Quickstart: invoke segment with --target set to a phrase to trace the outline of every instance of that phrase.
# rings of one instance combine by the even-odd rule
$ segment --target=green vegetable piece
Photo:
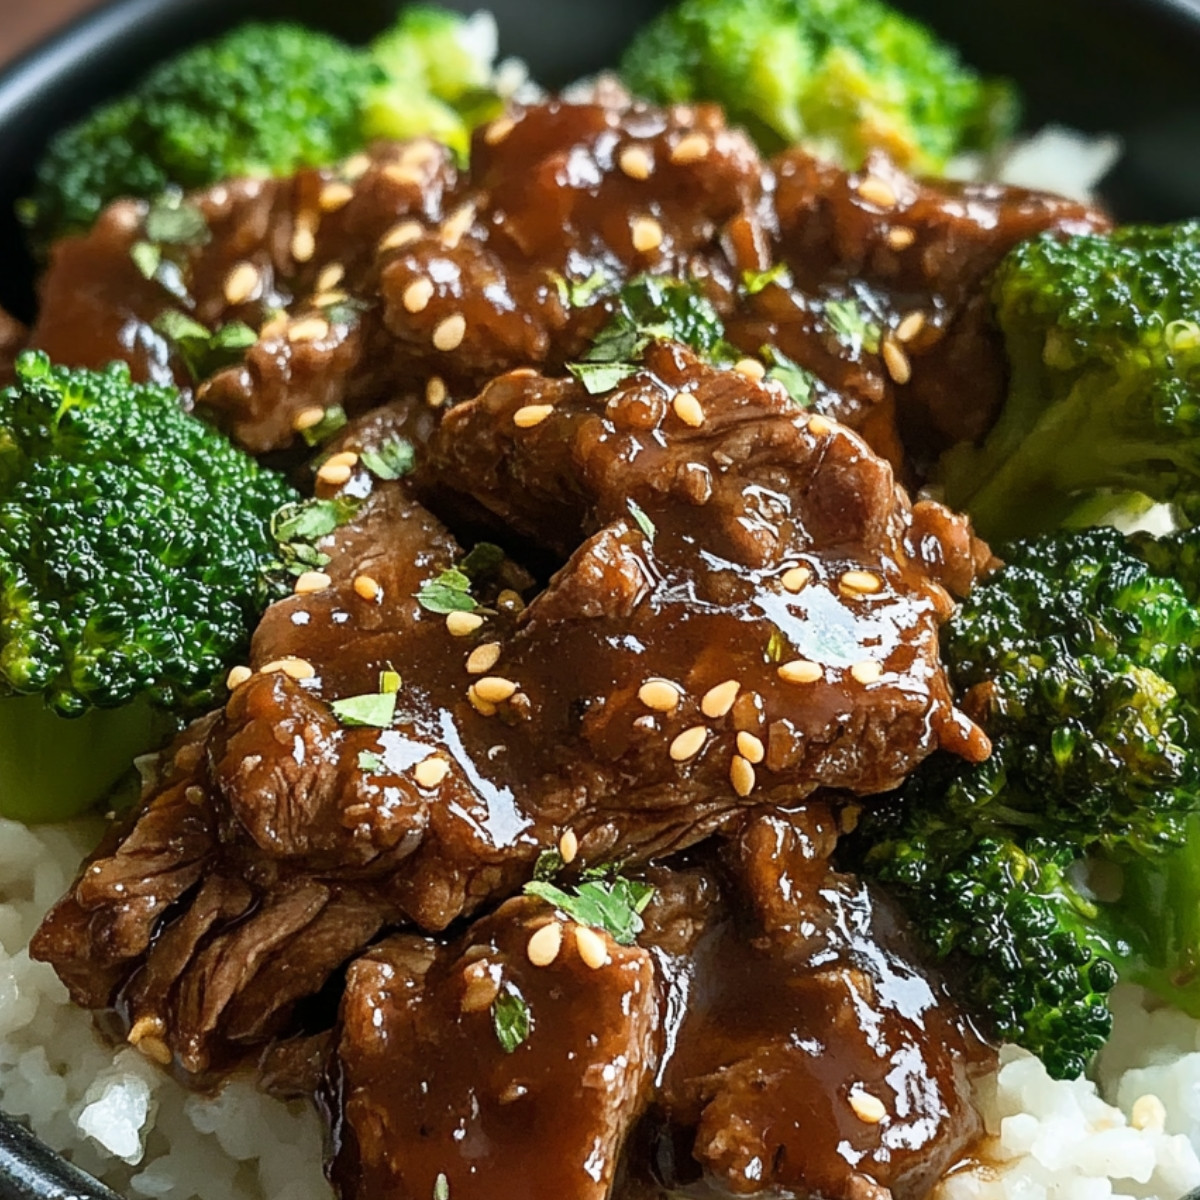
[[[507,559],[502,548],[492,543],[480,542],[459,562],[459,568],[474,581],[486,578],[496,573]]]
[[[746,127],[768,153],[798,142],[856,168],[873,148],[882,148],[904,167],[923,173],[939,173],[957,153],[991,149],[1015,129],[1016,103],[1010,85],[980,78],[928,29],[877,0],[682,0],[643,28],[621,59],[620,74],[634,92],[658,103],[718,102],[724,106],[732,123]]]
[[[764,271],[744,271],[742,277],[742,291],[748,295],[756,295],[772,285],[776,285],[786,288],[790,288],[793,282],[789,268],[783,263],[778,263]]]
[[[365,450],[360,454],[360,462],[380,480],[387,481],[399,479],[411,472],[415,463],[415,453],[412,444],[404,438],[396,437],[386,442],[377,448]]]
[[[577,885],[573,895],[545,880],[535,879],[525,884],[524,891],[551,904],[565,916],[581,924],[606,931],[620,945],[631,945],[643,927],[641,915],[653,896],[654,888],[647,884],[616,876],[608,880],[589,880]]]
[[[343,406],[335,404],[325,409],[321,418],[316,424],[303,429],[301,435],[306,444],[311,447],[321,446],[330,440],[348,424],[348,418]]]
[[[432,1200],[450,1200],[450,1190],[448,1178],[444,1173],[439,1173],[435,1181]]]
[[[351,727],[371,727],[383,729],[390,728],[394,720],[398,694],[394,691],[383,692],[359,695],[330,702],[330,708],[342,724]]]
[[[368,774],[375,775],[381,775],[389,773],[384,758],[378,753],[364,750],[359,752],[358,759],[359,769]]]
[[[811,407],[813,394],[817,384],[815,376],[775,347],[767,346],[760,353],[769,366],[767,377],[778,381],[783,385],[794,402],[801,408],[806,409]]]
[[[653,542],[657,532],[654,523],[639,505],[631,498],[626,500],[628,509],[633,520],[648,541]]]
[[[1163,569],[1193,560],[1200,535],[1188,533],[1161,543],[1127,539],[1112,529],[1060,534],[1000,548],[1006,567],[976,586],[944,632],[943,654],[956,695],[965,696],[993,742],[993,754],[980,764],[935,754],[910,777],[893,801],[867,810],[846,859],[897,894],[937,957],[954,960],[964,994],[998,1034],[1038,1053],[1056,1077],[1077,1076],[1106,1038],[1112,1023],[1105,998],[1121,970],[1151,986],[1163,986],[1145,964],[1170,964],[1174,951],[1143,937],[1138,965],[1129,913],[1096,903],[1080,886],[1082,860],[1106,860],[1135,879],[1169,872],[1170,850],[1187,843],[1200,802],[1200,615],[1186,587]],[[1128,903],[1166,939],[1175,917],[1163,904],[1135,900],[1135,887]]]
[[[426,583],[416,595],[418,602],[428,611],[439,614],[446,614],[456,611],[472,612],[479,606],[470,594],[471,579],[459,569],[452,568],[442,572],[434,579]]]
[[[994,539],[1045,532],[1081,512],[1107,496],[1113,508],[1131,492],[1173,505],[1188,524],[1200,516],[1200,221],[1166,226],[1125,226],[1109,234],[1046,235],[1020,245],[1001,262],[991,286],[996,320],[1004,336],[1011,369],[1008,395],[1000,417],[981,446],[959,445],[948,451],[939,468],[948,503],[969,512],[983,536]]]
[[[491,1007],[493,1026],[498,1040],[504,1053],[512,1055],[527,1039],[531,1030],[531,1020],[528,1006],[521,994],[509,983],[497,996]]]
[[[231,322],[211,331],[191,317],[179,310],[166,310],[153,321],[152,328],[167,339],[184,362],[193,379],[199,381],[207,378],[223,368],[241,360],[245,350],[257,342],[257,333],[243,322]]]
[[[862,349],[872,354],[879,352],[881,333],[881,328],[878,322],[872,320],[857,300],[852,297],[836,301],[827,301],[824,306],[824,315],[841,342],[856,354]]]
[[[134,383],[123,364],[96,371],[56,368],[42,353],[28,352],[16,363],[16,383],[0,393],[0,710],[13,746],[48,746],[53,726],[33,727],[41,703],[60,716],[81,718],[96,709],[113,709],[112,720],[63,725],[63,749],[106,731],[108,752],[128,766],[128,749],[150,725],[126,706],[149,703],[191,716],[222,696],[224,675],[247,653],[250,632],[275,590],[264,578],[274,552],[270,531],[271,514],[296,493],[207,426],[183,412],[175,389]],[[93,794],[73,793],[80,804],[98,798],[111,782],[103,750],[96,750]],[[33,775],[0,776],[0,796],[28,794]],[[61,816],[70,805],[53,799],[47,787],[47,815]],[[38,704],[14,701],[13,696],[42,697]]]
[[[331,499],[312,499],[291,502],[280,507],[271,517],[271,533],[279,555],[273,567],[288,574],[299,575],[307,571],[319,569],[328,563],[329,557],[318,549],[316,543],[350,521],[361,507],[361,501],[343,494]]]

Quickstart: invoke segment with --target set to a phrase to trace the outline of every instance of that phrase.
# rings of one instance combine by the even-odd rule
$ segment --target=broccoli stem
[[[159,746],[173,727],[171,719],[143,698],[118,709],[93,709],[78,719],[64,719],[46,706],[40,695],[0,699],[0,816],[32,823],[62,820],[78,815],[106,798],[137,756]]]

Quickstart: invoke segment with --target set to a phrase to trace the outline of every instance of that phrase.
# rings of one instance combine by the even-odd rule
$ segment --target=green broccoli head
[[[16,384],[0,393],[0,695],[40,694],[51,709],[66,717],[126,705],[142,696],[183,713],[208,703],[218,694],[223,674],[248,645],[250,630],[269,598],[264,569],[276,555],[269,522],[277,507],[296,497],[288,485],[181,409],[174,389],[132,383],[127,366],[116,364],[101,372],[54,367],[43,354],[30,352],[18,359]]]
[[[1097,855],[1115,864],[1153,863],[1186,841],[1191,816],[1200,807],[1199,614],[1179,580],[1157,573],[1116,530],[1061,534],[1004,548],[1007,566],[979,585],[948,624],[942,652],[956,691],[993,739],[993,756],[978,765],[936,755],[919,768],[892,801],[862,820],[852,854],[862,870],[894,888],[930,946],[962,968],[966,998],[1006,1037],[1040,1053],[1054,1075],[1073,1076],[1102,1042],[1108,1027],[1102,998],[1125,955],[1118,923],[1073,883],[1073,864]]]
[[[937,172],[958,152],[990,148],[1013,131],[1016,115],[1014,93],[1007,84],[981,79],[929,30],[877,0],[684,0],[644,28],[622,58],[621,75],[634,92],[658,102],[716,101],[724,105],[732,121],[745,125],[768,152],[796,143],[806,143],[856,168],[873,148],[883,148],[902,165],[918,171]]]
[[[197,46],[157,67],[128,95],[100,109],[56,137],[38,167],[35,190],[22,213],[40,240],[90,226],[103,207],[118,196],[154,197],[170,185],[194,189],[232,176],[286,174],[302,166],[328,164],[357,150],[362,144],[361,111],[367,95],[383,75],[369,55],[314,30],[288,24],[248,24],[217,40]]]
[[[1104,492],[1135,493],[1173,504],[1189,523],[1200,516],[1200,222],[1163,226],[1127,226],[1108,234],[1085,234],[1063,239],[1050,233],[1016,247],[1001,263],[991,285],[996,321],[1004,336],[1011,369],[1009,393],[1001,416],[981,447],[954,446],[940,468],[949,504],[969,511],[984,537],[1001,538],[1043,532],[1060,523],[1076,506]]]

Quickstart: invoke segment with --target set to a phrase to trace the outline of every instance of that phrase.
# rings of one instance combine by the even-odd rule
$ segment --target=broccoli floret
[[[213,42],[201,44],[157,67],[129,94],[105,106],[56,137],[38,167],[35,191],[22,213],[40,240],[90,226],[103,207],[118,196],[154,197],[170,186],[198,188],[232,176],[286,174],[304,165],[330,164],[362,146],[362,106],[383,75],[369,55],[316,31],[289,24],[248,24]]]
[[[621,75],[634,92],[657,102],[715,101],[724,105],[732,121],[744,125],[769,153],[794,143],[805,143],[855,168],[873,148],[884,148],[899,164],[921,172],[939,172],[956,153],[991,148],[1013,131],[1016,117],[1015,94],[1007,84],[981,79],[927,28],[876,0],[684,0],[642,29],[621,60]]]
[[[492,67],[496,46],[495,24],[489,16],[468,17],[428,7],[406,10],[395,29],[369,49],[349,46],[318,31],[291,24],[247,24],[218,39],[193,48],[157,67],[127,95],[103,107],[56,137],[38,168],[34,194],[22,205],[22,215],[38,243],[90,226],[105,205],[120,196],[153,198],[170,188],[197,189],[230,177],[284,175],[303,167],[329,165],[362,148],[372,138],[432,134],[465,155],[470,129],[500,109]]]
[[[1200,518],[1200,242],[1200,222],[1164,226],[1127,226],[1108,234],[1086,234],[1063,239],[1050,233],[1016,247],[1001,263],[991,284],[996,320],[1004,336],[1012,373],[1004,410],[981,447],[957,445],[944,457],[940,472],[949,504],[968,511],[985,537],[1003,538],[1049,531],[1078,505],[1104,492],[1135,493],[1175,505],[1186,522]]]
[[[1091,899],[1079,882],[1086,857],[1118,864],[1152,864],[1185,842],[1192,817],[1200,807],[1200,671],[1200,614],[1179,581],[1157,573],[1116,530],[1061,534],[1004,548],[1007,566],[977,587],[946,627],[943,655],[956,691],[993,740],[992,756],[977,766],[938,754],[923,764],[891,801],[866,816],[854,838],[852,854],[861,869],[893,888],[937,955],[959,963],[967,1000],[994,1024],[996,1032],[1037,1052],[1057,1077],[1077,1075],[1107,1035],[1110,1022],[1103,998],[1130,955],[1117,914]]]
[[[369,94],[364,113],[364,132],[369,137],[401,139],[427,133],[446,144],[465,160],[472,128],[498,115],[502,109],[494,66],[497,49],[497,32],[494,18],[482,11],[469,18],[445,9],[418,5],[405,9],[395,27],[375,41],[372,50],[387,79]]]
[[[48,757],[62,722],[29,720],[37,707],[10,697],[40,697],[40,704],[62,717],[82,718],[97,710],[122,710],[128,719],[93,717],[93,727],[136,742],[149,721],[140,701],[187,716],[219,696],[224,672],[247,648],[251,628],[272,594],[265,570],[278,554],[269,526],[275,509],[297,497],[290,487],[181,408],[174,389],[134,383],[123,363],[98,371],[54,367],[42,353],[28,352],[16,362],[16,383],[0,393],[0,703],[9,760],[37,762],[37,738],[50,739]],[[62,816],[63,800],[31,773],[0,779],[0,810],[23,811],[41,791],[40,810]],[[62,766],[67,775],[84,773],[78,761]]]

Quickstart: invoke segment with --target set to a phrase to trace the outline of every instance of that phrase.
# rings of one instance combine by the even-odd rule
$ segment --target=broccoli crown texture
[[[862,869],[896,889],[923,935],[940,956],[960,964],[968,998],[1002,1035],[1039,1053],[1056,1076],[1077,1075],[1107,1035],[1110,1023],[1103,997],[1124,957],[1118,923],[1076,884],[1073,864],[1092,857],[1118,864],[1156,861],[1186,841],[1190,817],[1200,806],[1196,696],[1200,695],[1200,616],[1180,582],[1156,573],[1116,530],[1063,534],[1005,547],[1006,567],[978,586],[948,625],[942,654],[965,707],[980,721],[993,740],[993,756],[977,766],[939,755],[927,761],[894,797],[862,822],[852,851]]]
[[[198,45],[152,70],[128,95],[99,109],[58,136],[39,165],[35,190],[25,215],[39,237],[88,227],[106,204],[120,195],[153,197],[170,185],[193,189],[231,176],[285,174],[304,165],[328,164],[351,153],[362,144],[360,113],[368,92],[383,76],[369,55],[314,30],[288,24],[246,24],[218,40]]]
[[[810,144],[855,168],[873,148],[885,148],[900,164],[925,172],[939,171],[959,151],[988,148],[1012,131],[1016,115],[1015,95],[1006,84],[981,79],[927,29],[876,0],[683,0],[641,30],[621,61],[621,75],[633,91],[657,102],[717,101],[725,106],[732,121],[745,125],[768,152],[799,142]]]
[[[162,705],[187,711],[215,696],[223,673],[248,642],[250,629],[269,597],[263,571],[277,553],[268,528],[275,509],[296,496],[281,478],[263,469],[210,428],[181,411],[174,389],[132,383],[127,367],[117,363],[101,372],[54,367],[43,354],[29,351],[17,361],[17,383],[0,393],[0,694],[43,694],[50,708],[73,717],[93,707],[119,707],[144,694]]]
[[[1001,263],[991,285],[996,320],[1004,336],[1011,369],[1009,393],[999,419],[981,447],[954,446],[942,463],[947,501],[970,512],[983,535],[999,538],[1042,532],[1058,524],[1074,507],[1101,492],[1136,493],[1173,505],[1189,524],[1200,516],[1200,221],[1167,226],[1127,226],[1108,234],[1084,234],[1063,239],[1050,233],[1017,246]]]

